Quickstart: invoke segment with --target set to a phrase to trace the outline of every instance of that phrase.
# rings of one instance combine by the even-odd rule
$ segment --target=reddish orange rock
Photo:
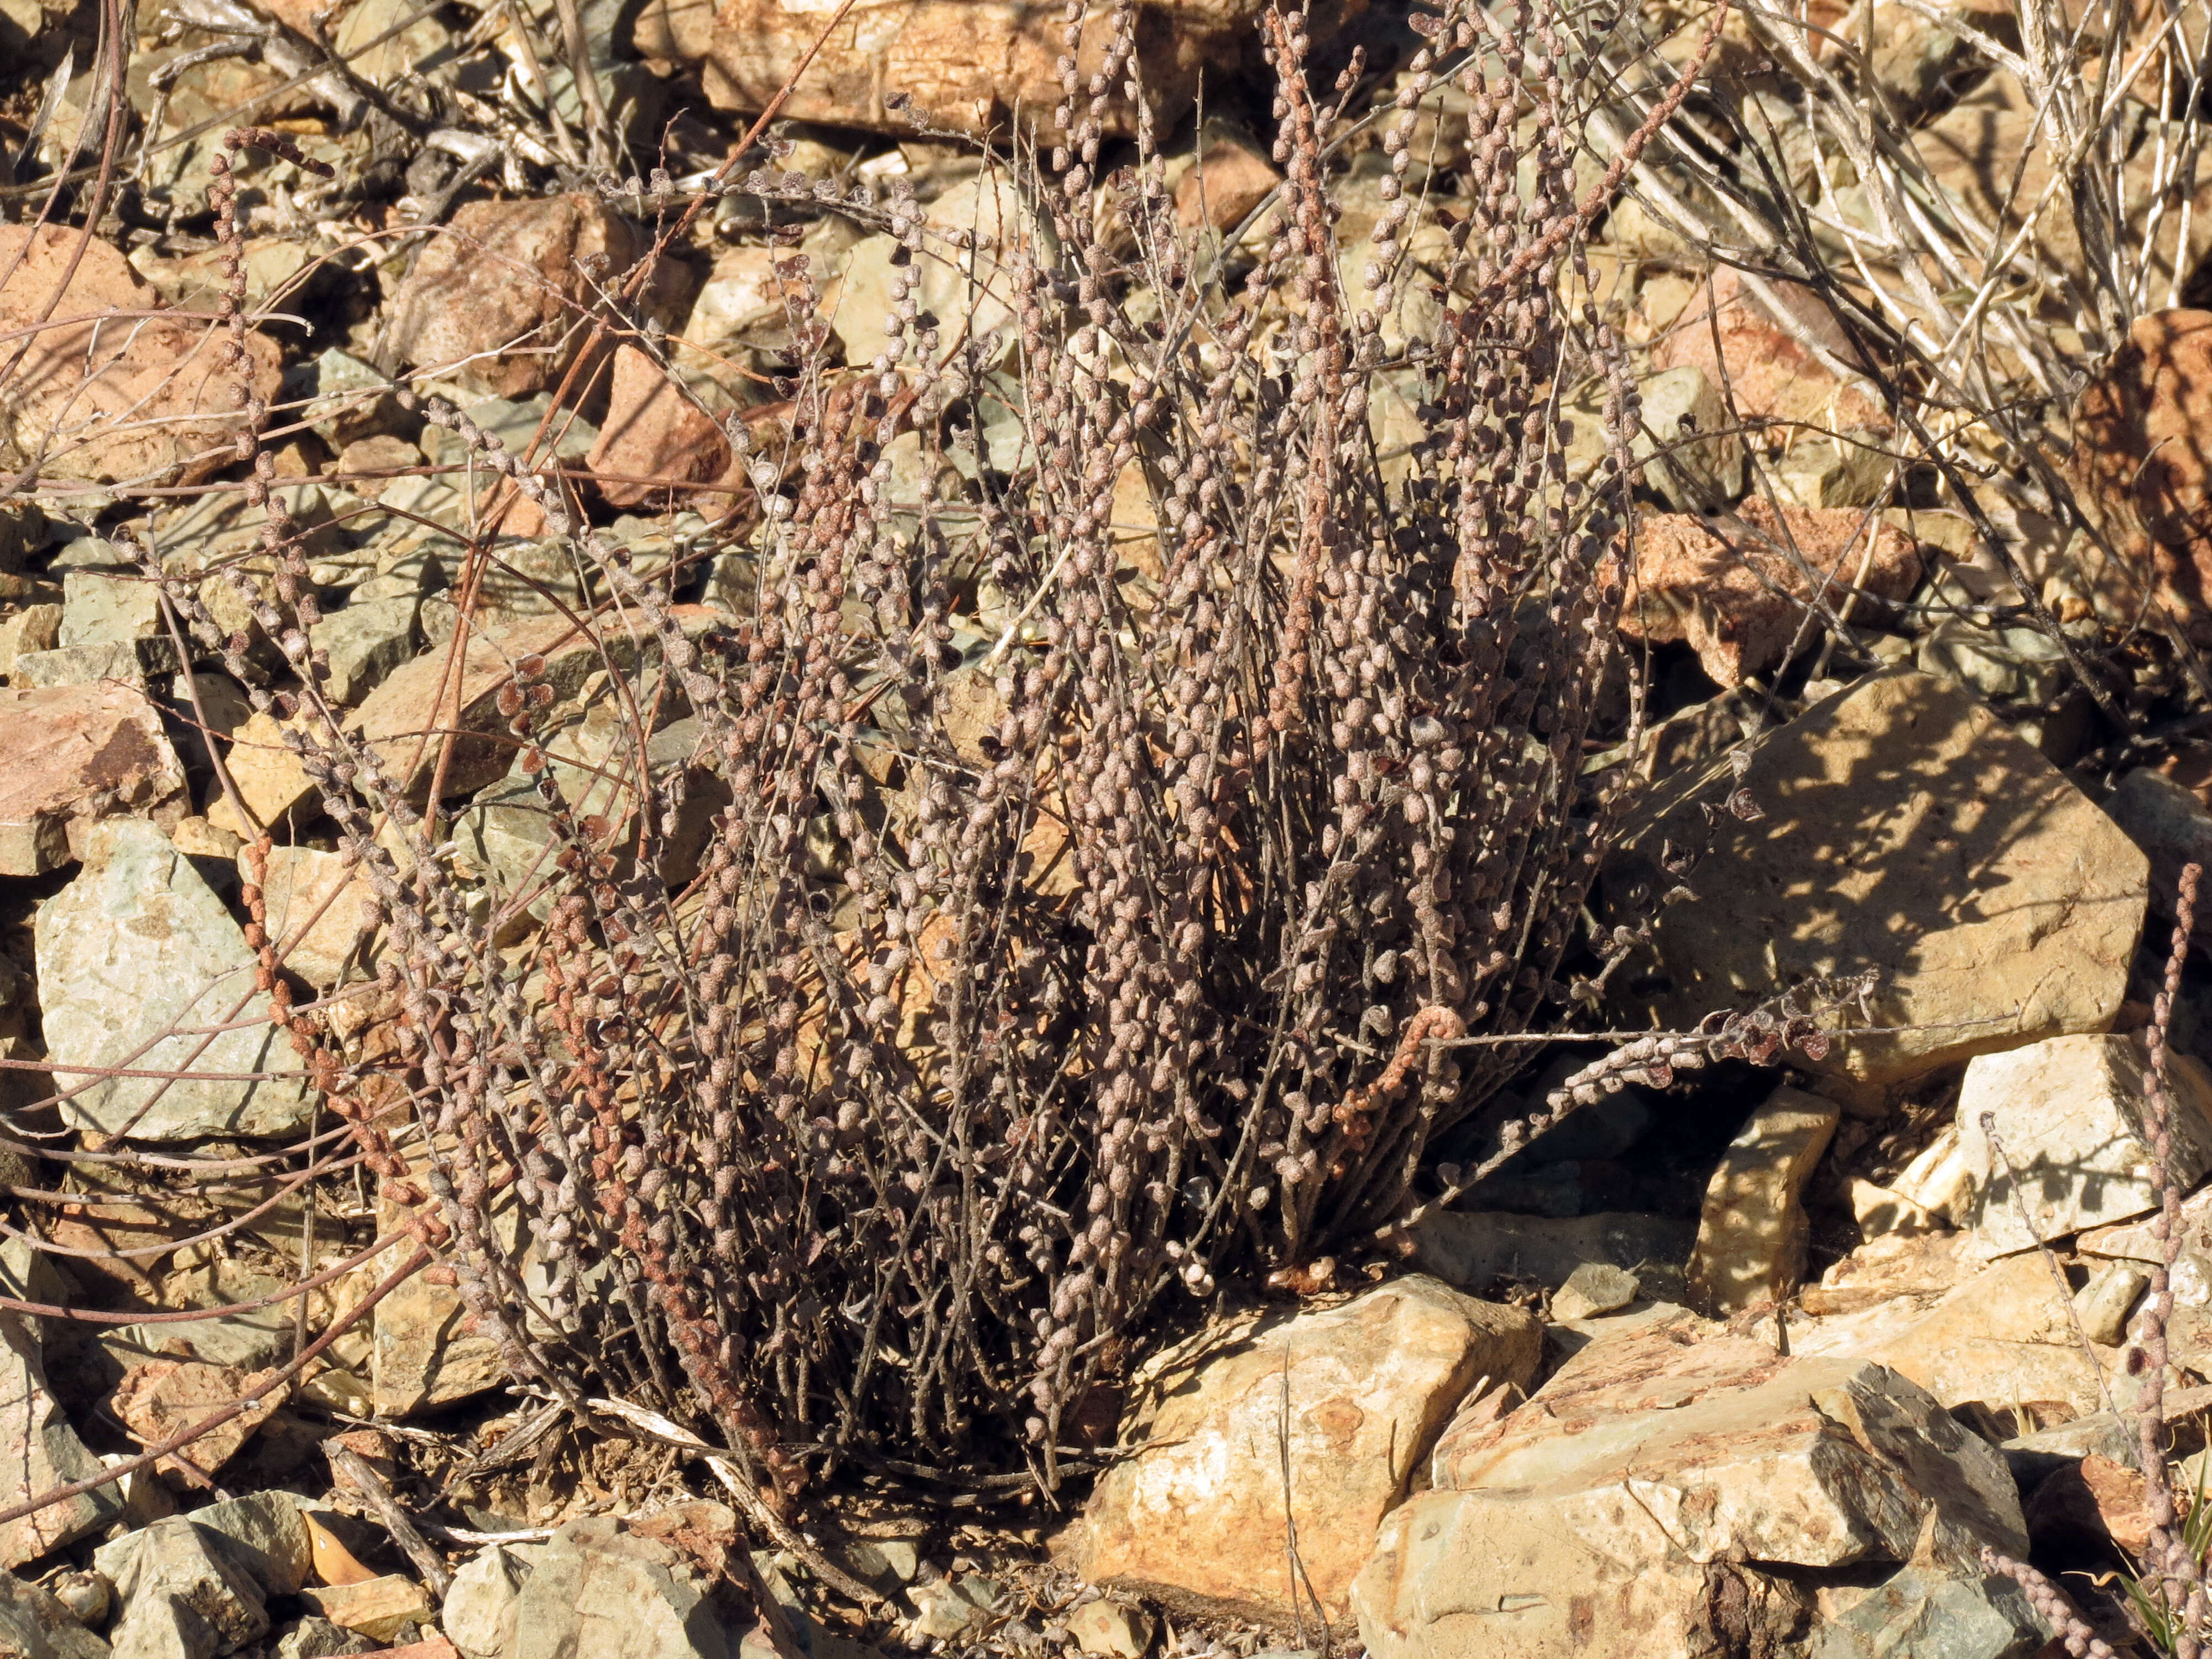
[[[1864,622],[1877,605],[1907,598],[1920,578],[1922,562],[1913,538],[1868,512],[1855,508],[1775,508],[1757,496],[1737,509],[1738,525],[1721,525],[1687,514],[1650,514],[1641,521],[1620,627],[1627,636],[1657,643],[1686,641],[1708,675],[1722,686],[1732,687],[1779,664],[1798,638],[1818,639],[1820,624],[1806,621],[1805,605],[1817,593],[1838,611],[1850,601],[1855,619]]]

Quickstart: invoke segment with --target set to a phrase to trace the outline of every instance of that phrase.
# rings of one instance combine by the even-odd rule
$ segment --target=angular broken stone
[[[625,630],[613,630],[602,641],[589,640],[566,618],[556,616],[520,623],[501,629],[472,631],[456,690],[446,690],[447,651],[428,651],[393,674],[362,702],[353,721],[410,794],[420,799],[437,772],[444,729],[459,732],[442,782],[447,795],[472,793],[507,775],[519,750],[495,705],[499,690],[511,682],[517,663],[532,654],[544,659],[543,683],[551,685],[559,698],[571,696],[611,656],[617,669],[635,665],[635,643]],[[673,607],[679,622],[705,623],[720,615],[700,606]]]
[[[391,1574],[350,1584],[305,1587],[300,1593],[325,1620],[386,1644],[396,1642],[416,1626],[433,1621],[435,1609],[422,1585],[404,1575]]]
[[[613,276],[626,271],[642,248],[636,230],[592,194],[573,193],[540,199],[469,202],[453,213],[449,232],[432,240],[390,303],[387,323],[390,348],[400,361],[434,372],[453,363],[464,381],[494,397],[525,397],[560,380],[585,332],[576,325],[599,298],[584,270],[586,262],[603,258]]]
[[[1692,1305],[1710,1315],[1723,1316],[1785,1299],[1802,1277],[1810,1231],[1801,1196],[1840,1121],[1840,1108],[1818,1097],[1784,1085],[1759,1105],[1730,1145],[1711,1179],[1687,1274]]]
[[[0,465],[11,470],[33,465],[45,477],[105,483],[198,482],[235,458],[229,439],[238,428],[240,375],[225,363],[227,335],[214,319],[164,316],[157,297],[112,243],[61,224],[0,228],[0,334],[21,335],[24,355],[0,387]],[[257,330],[246,331],[247,382],[257,398],[273,401],[279,387],[278,347]],[[129,327],[101,326],[96,318],[112,307],[138,313]],[[49,315],[58,325],[38,326]]]
[[[1067,51],[1060,19],[1019,7],[950,0],[893,4],[873,0],[854,10],[852,26],[827,36],[799,0],[746,0],[717,8],[705,0],[652,0],[635,25],[636,47],[645,56],[697,64],[706,93],[718,108],[757,109],[781,94],[787,118],[904,133],[913,122],[977,136],[1004,130],[1018,112],[1027,121],[1046,122],[1060,93],[1059,59]],[[1136,39],[1146,102],[1164,131],[1189,109],[1203,75],[1218,75],[1251,49],[1258,9],[1249,0],[1166,0],[1145,8]],[[1085,28],[1075,57],[1076,72],[1085,82],[1105,70],[1105,30]],[[1130,106],[1117,99],[1103,105],[1099,118],[1108,135],[1133,131]]]
[[[1808,1659],[2028,1659],[2043,1649],[2048,1632],[2016,1583],[2002,1576],[1947,1572],[1929,1567],[1908,1565],[1817,1632]]]
[[[1399,1500],[1433,1435],[1476,1384],[1526,1386],[1540,1355],[1540,1325],[1527,1312],[1464,1297],[1431,1279],[1398,1279],[1329,1310],[1238,1324],[1197,1338],[1154,1362],[1124,1427],[1124,1440],[1146,1448],[1102,1476],[1081,1522],[1063,1542],[1070,1561],[1088,1582],[1141,1591],[1181,1606],[1289,1613],[1280,1436],[1289,1437],[1290,1510],[1297,1526],[1299,1557],[1313,1594],[1333,1620],[1343,1617],[1352,1581],[1371,1546],[1376,1522]]]
[[[1872,1088],[2027,1042],[2109,1028],[2121,1005],[2145,912],[2148,863],[2118,829],[2037,751],[1954,684],[1907,671],[1886,671],[1819,704],[1757,745],[1741,780],[1723,763],[1667,787],[1629,852],[1607,872],[1607,899],[1651,924],[1644,976],[1623,974],[1621,995],[1672,1030],[1692,1027],[1710,1012],[1763,1002],[1814,980],[1873,975],[1865,1006],[1881,1035],[1841,1037],[1808,1070]],[[1660,866],[1668,849],[1699,849],[1696,862],[1679,878]],[[1859,1020],[1856,999],[1831,1022],[1846,1030]],[[1688,896],[1656,902],[1680,884]]]
[[[516,1608],[514,1641],[504,1659],[564,1659],[589,1653],[598,1659],[726,1659],[735,1644],[726,1638],[708,1596],[713,1580],[682,1549],[628,1528],[612,1516],[572,1522],[560,1528],[537,1558]]]
[[[204,1653],[227,1652],[267,1632],[266,1593],[226,1539],[181,1516],[155,1522],[143,1529],[104,1547],[95,1557],[113,1581],[124,1613],[112,1638],[118,1652],[136,1643],[137,1651],[158,1654],[173,1631],[197,1648],[202,1629],[214,1639]]]
[[[136,1439],[150,1449],[210,1417],[266,1378],[266,1373],[250,1375],[234,1367],[156,1358],[130,1371],[111,1397],[110,1407]],[[185,1468],[207,1476],[217,1472],[283,1401],[283,1389],[273,1389],[236,1416],[207,1431],[155,1465],[168,1471]]]
[[[1923,1542],[1938,1560],[1966,1565],[1986,1543],[2019,1554],[2027,1542],[2017,1498],[2003,1459],[1905,1377],[1865,1361],[1795,1359],[1685,1315],[1599,1338],[1574,1356],[1526,1405],[1500,1419],[1471,1408],[1437,1443],[1433,1486],[1389,1515],[1352,1594],[1362,1636],[1376,1659],[1473,1659],[1504,1651],[1533,1656],[1581,1653],[1592,1631],[1681,1642],[1668,1621],[1692,1621],[1719,1596],[1757,1588],[1719,1582],[1738,1561],[1819,1568],[1911,1557]],[[1650,1650],[1694,1653],[1693,1644]]]
[[[1874,515],[1851,509],[1784,507],[1779,513],[1762,497],[1753,496],[1735,509],[1736,522],[1713,522],[1688,514],[1649,514],[1638,523],[1634,567],[1622,609],[1620,628],[1631,639],[1689,643],[1709,677],[1731,689],[1781,663],[1793,645],[1820,637],[1820,627],[1807,621],[1805,606],[1816,597],[1832,610],[1849,606],[1856,617],[1909,595],[1921,577],[1921,558],[1913,539]]]
[[[608,413],[586,463],[597,478],[600,495],[611,505],[628,507],[659,503],[719,514],[703,493],[680,488],[684,484],[714,483],[728,470],[732,457],[728,441],[714,420],[696,405],[662,364],[631,345],[623,345],[615,354]],[[639,481],[668,479],[665,486]]]
[[[497,1659],[512,1646],[520,1594],[545,1546],[541,1544],[489,1545],[456,1571],[442,1601],[440,1620],[444,1632],[470,1659]]]
[[[206,1037],[173,1030],[265,1019],[268,999],[254,991],[255,959],[237,923],[184,855],[154,825],[135,818],[113,818],[94,825],[88,836],[82,871],[35,917],[34,939],[48,1053],[65,1095],[60,1110],[77,1127],[143,1140],[279,1136],[303,1127],[312,1114],[289,1042],[274,1025],[248,1022]],[[178,1079],[70,1074],[70,1066],[183,1072]]]
[[[275,847],[265,856],[263,891],[268,936],[287,969],[319,990],[336,987],[350,967],[358,977],[374,977],[370,950],[380,924],[380,912],[366,878],[344,854],[296,847]],[[252,879],[250,861],[243,852],[236,860],[241,882]]]
[[[109,1645],[94,1635],[68,1606],[43,1588],[0,1571],[0,1659],[108,1659]]]
[[[91,823],[116,811],[148,811],[181,794],[184,772],[163,731],[159,712],[140,687],[101,684],[0,690],[0,726],[9,732],[9,765],[0,770],[0,875],[35,876],[69,862]]]
[[[1993,1255],[2012,1252],[2148,1212],[2159,1203],[2144,1117],[2145,1053],[2134,1038],[2120,1036],[2066,1036],[1975,1059],[1967,1067],[1957,1110],[1961,1149],[1976,1190],[1970,1221],[1984,1249]],[[2186,1188],[2212,1166],[2212,1073],[2191,1055],[2169,1054],[2171,1172]],[[1994,1125],[1995,1144],[1983,1125],[1986,1116]]]
[[[1640,1287],[1638,1277],[1617,1267],[1587,1261],[1576,1267],[1551,1300],[1550,1314],[1556,1322],[1576,1322],[1613,1312],[1628,1305],[1638,1296]]]
[[[305,806],[311,813],[321,810],[313,802],[314,787],[298,756],[284,743],[285,727],[271,714],[257,712],[234,730],[225,762],[240,797],[259,826],[241,821],[226,791],[218,790],[210,803],[206,815],[210,824],[246,839],[254,838],[261,830],[282,825],[289,814]]]
[[[2104,804],[2106,811],[2150,860],[2152,902],[2163,914],[2172,915],[2182,868],[2191,861],[2212,871],[2212,814],[2195,792],[2152,768],[2139,768],[2127,774]]]
[[[2003,1420],[2023,1407],[2051,1406],[2073,1417],[2103,1410],[2116,1384],[2118,1360],[2110,1350],[2083,1349],[2069,1316],[2070,1294],[2062,1294],[2039,1252],[2001,1258],[1976,1274],[1966,1262],[1958,1283],[1940,1295],[1904,1293],[1887,1302],[1817,1321],[1790,1319],[1791,1352],[1808,1357],[1845,1356],[1888,1366],[1927,1391],[1948,1408],[1980,1404]]]
[[[0,1490],[28,1496],[97,1475],[102,1468],[60,1410],[47,1382],[38,1334],[32,1322],[14,1313],[0,1313]],[[12,1568],[112,1522],[122,1509],[118,1489],[111,1485],[82,1493],[0,1526],[0,1566]]]

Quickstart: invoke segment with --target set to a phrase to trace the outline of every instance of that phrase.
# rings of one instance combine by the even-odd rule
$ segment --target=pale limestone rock
[[[0,728],[8,732],[8,765],[0,770],[0,875],[37,876],[80,856],[83,839],[92,823],[118,811],[149,811],[180,796],[185,782],[183,769],[163,731],[158,710],[138,685],[98,684],[0,690]]]
[[[2075,1338],[2069,1315],[2070,1297],[2061,1294],[2039,1253],[2026,1253],[1999,1260],[1937,1297],[1904,1295],[1887,1303],[1814,1322],[1790,1321],[1791,1352],[1803,1356],[1849,1356],[1888,1366],[1922,1387],[1948,1407],[1978,1402],[2002,1418],[2027,1403],[2056,1402],[2079,1417],[2105,1408],[2118,1360],[2110,1351],[2099,1351],[2094,1362]]]
[[[1725,1315],[1786,1298],[1802,1276],[1810,1230],[1801,1197],[1840,1119],[1840,1108],[1821,1097],[1785,1086],[1777,1090],[1753,1114],[1724,1154],[1710,1181],[1687,1277],[1692,1304],[1711,1314]]]
[[[2148,865],[2118,828],[2032,747],[1954,684],[1893,669],[1819,704],[1758,745],[1741,781],[1725,763],[1667,787],[1607,882],[1652,927],[1651,978],[1636,992],[1640,1006],[1669,1027],[1692,1027],[1709,1012],[1773,997],[1811,978],[1874,975],[1867,1001],[1874,1025],[1901,1030],[1839,1042],[1808,1069],[1860,1089],[1876,1088],[1974,1056],[2056,1036],[2107,1030],[2119,1009],[2144,915]],[[1657,908],[1652,901],[1675,884],[1654,861],[1668,843],[1704,849],[1685,881],[1692,896]],[[1740,787],[1759,810],[1755,818],[1728,812],[1722,804]]]
[[[1376,1522],[1399,1501],[1435,1433],[1468,1389],[1481,1381],[1525,1387],[1538,1364],[1540,1327],[1524,1311],[1476,1301],[1418,1276],[1392,1282],[1336,1308],[1285,1319],[1251,1316],[1196,1338],[1148,1365],[1123,1428],[1122,1441],[1147,1448],[1102,1476],[1083,1520],[1062,1542],[1067,1559],[1089,1582],[1135,1589],[1177,1605],[1289,1614],[1279,1434],[1289,1437],[1290,1502],[1305,1573],[1330,1619],[1343,1618],[1351,1583],[1372,1544]]]
[[[469,1659],[499,1659],[512,1645],[521,1591],[544,1547],[538,1544],[489,1546],[456,1571],[442,1601],[440,1623],[446,1634]]]
[[[2018,1552],[2027,1541],[2010,1476],[2001,1457],[1895,1371],[1857,1360],[1785,1358],[1771,1347],[1682,1315],[1638,1323],[1589,1343],[1522,1408],[1498,1419],[1486,1403],[1468,1409],[1438,1442],[1433,1486],[1390,1515],[1352,1594],[1361,1633],[1375,1659],[1548,1659],[1551,1655],[1697,1656],[1724,1600],[1759,1618],[1768,1638],[1790,1635],[1803,1609],[1778,1585],[1730,1565],[1747,1560],[1817,1568],[1908,1557],[1923,1543],[1940,1559],[1965,1563],[1985,1543]]]
[[[1577,1267],[1551,1299],[1550,1312],[1553,1320],[1571,1322],[1611,1313],[1628,1305],[1638,1296],[1640,1287],[1638,1277],[1610,1264],[1587,1261]]]
[[[238,1025],[212,1036],[162,1035],[173,1029],[254,1018],[265,1013],[266,998],[254,992],[255,961],[237,924],[189,862],[152,823],[116,817],[92,828],[80,875],[37,913],[34,933],[49,1056],[59,1065],[187,1069],[197,1075],[162,1085],[143,1078],[103,1078],[64,1100],[61,1110],[76,1126],[143,1140],[284,1135],[304,1126],[312,1112],[299,1079],[283,1076],[234,1081],[240,1074],[292,1073],[298,1062],[282,1031],[267,1024]]]
[[[559,1529],[539,1554],[515,1609],[515,1638],[504,1659],[562,1659],[588,1654],[598,1659],[725,1659],[732,1646],[707,1599],[712,1579],[684,1551],[624,1527],[611,1516],[569,1522]]]
[[[2044,1648],[2048,1632],[2018,1586],[2007,1577],[1975,1572],[1952,1574],[1926,1566],[1908,1565],[1818,1631],[1809,1659],[2028,1659]]]
[[[2193,791],[2154,769],[2140,768],[2127,774],[2104,804],[2106,811],[2150,859],[2153,902],[2165,914],[2171,915],[2182,868],[2192,861],[2212,870],[2212,813]]]
[[[422,1584],[404,1575],[390,1574],[354,1583],[303,1588],[301,1594],[325,1620],[386,1644],[396,1642],[412,1626],[433,1621],[435,1610]]]
[[[100,1462],[86,1448],[58,1407],[47,1383],[37,1329],[31,1321],[12,1313],[0,1313],[0,1490],[28,1495],[98,1474]],[[115,1488],[104,1486],[0,1526],[0,1566],[13,1567],[112,1522],[122,1506]]]
[[[265,1633],[270,1626],[264,1589],[226,1538],[180,1516],[159,1521],[112,1546],[104,1547],[95,1558],[113,1581],[124,1613],[112,1638],[117,1652],[160,1653],[172,1630],[195,1636],[197,1625],[213,1636],[215,1645],[204,1650],[227,1652]]]
[[[2144,1134],[2144,1051],[2130,1036],[2068,1036],[1977,1059],[1967,1067],[1957,1111],[1962,1151],[1977,1194],[1970,1220],[1986,1251],[2002,1255],[2146,1213],[2156,1206],[2153,1158]],[[2191,1056],[2169,1054],[2172,1174],[2187,1186],[2212,1166],[2212,1073]],[[1992,1120],[1996,1146],[1983,1127],[1985,1115]]]
[[[265,860],[263,890],[268,933],[285,967],[319,990],[337,986],[350,965],[356,977],[374,977],[370,951],[380,920],[373,890],[359,869],[343,854],[295,847],[271,848]],[[237,860],[241,881],[252,880],[249,860],[242,851]]]
[[[294,810],[306,807],[310,817],[319,811],[319,805],[311,805],[315,789],[300,758],[284,744],[285,727],[270,714],[256,712],[234,731],[225,762],[240,796],[259,827],[241,821],[226,791],[217,790],[205,816],[213,826],[251,841],[261,829],[280,826]]]
[[[2149,1280],[2149,1276],[2130,1262],[2114,1261],[2099,1269],[2074,1297],[2076,1314],[2085,1334],[2094,1342],[2110,1346],[2118,1346],[2124,1334],[2128,1317]]]

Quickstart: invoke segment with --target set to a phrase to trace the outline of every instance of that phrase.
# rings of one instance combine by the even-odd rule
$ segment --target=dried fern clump
[[[644,669],[612,678],[619,738],[592,769],[550,762],[544,665],[520,660],[500,706],[554,841],[535,874],[492,892],[456,866],[394,769],[319,694],[312,599],[288,563],[256,615],[301,675],[299,744],[326,809],[380,893],[418,1133],[374,1150],[390,1194],[422,1182],[471,1311],[515,1369],[568,1397],[610,1386],[711,1421],[763,1485],[788,1491],[839,1458],[997,1462],[1055,1479],[1063,1419],[1158,1303],[1371,1239],[1402,1212],[1424,1146],[1480,1105],[1511,1052],[1449,1040],[1544,1027],[1609,819],[1581,775],[1609,668],[1638,411],[1615,338],[1583,295],[1589,223],[1678,89],[1584,201],[1572,193],[1583,100],[1577,33],[1551,0],[1478,9],[1453,0],[1380,123],[1390,173],[1364,269],[1340,269],[1326,149],[1345,118],[1309,88],[1303,15],[1268,17],[1284,188],[1230,248],[1179,223],[1129,67],[1135,8],[1118,6],[1107,70],[1081,84],[1073,66],[1084,7],[1071,3],[1058,144],[1011,179],[1034,216],[990,261],[899,192],[837,204],[896,240],[882,353],[838,369],[804,262],[788,264],[794,435],[773,448],[730,424],[753,489],[750,612],[702,631],[557,493],[447,404],[424,408],[538,503],[605,586],[600,634],[652,642]],[[1469,100],[1465,215],[1440,228],[1403,187],[1422,99],[1449,77]],[[728,793],[692,878],[663,880],[679,794],[703,770]],[[1557,410],[1565,394],[1601,382],[1609,458],[1585,483],[1569,482]],[[1156,583],[1123,580],[1116,490],[1140,476],[1156,507]],[[1386,385],[1419,410],[1417,443],[1378,441],[1371,402]],[[1102,112],[1118,96],[1138,102],[1135,156],[1107,169]],[[700,736],[689,758],[648,749],[655,726],[687,708]],[[1020,409],[1018,453],[985,434],[991,398]],[[749,191],[814,195],[798,180],[755,174]],[[524,1260],[501,1243],[507,1210],[520,1212]]]

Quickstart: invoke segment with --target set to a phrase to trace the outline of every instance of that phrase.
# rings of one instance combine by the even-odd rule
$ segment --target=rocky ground
[[[284,134],[329,179],[280,155],[240,161],[246,349],[275,479],[307,541],[332,699],[424,796],[446,801],[450,858],[485,890],[520,890],[552,841],[533,787],[500,739],[511,665],[535,654],[558,735],[548,744],[580,794],[614,744],[619,634],[587,637],[573,613],[606,598],[531,500],[500,494],[465,434],[427,422],[391,387],[402,369],[453,396],[477,426],[565,482],[640,573],[669,574],[688,627],[747,603],[746,474],[727,433],[776,434],[803,295],[857,366],[880,350],[904,258],[845,191],[902,180],[958,255],[921,279],[927,307],[990,329],[994,263],[1037,233],[1024,193],[974,136],[1060,94],[1048,36],[1015,9],[902,0],[832,40],[770,130],[778,177],[740,189],[715,172],[798,66],[827,9],[178,0],[137,13],[106,158],[100,6],[0,0],[0,1507],[160,1448],[215,1411],[210,1432],[105,1484],[0,1522],[0,1656],[850,1659],[868,1650],[1111,1656],[1358,1651],[1378,1659],[1810,1654],[1814,1659],[2027,1659],[2060,1634],[1986,1550],[2034,1563],[2116,1644],[2136,1641],[2124,1587],[2150,1537],[2137,1425],[2148,1378],[2185,1491],[2200,1469],[2212,1376],[2212,979],[2196,954],[2170,1023],[2177,1243],[2151,1224],[2161,1194],[2145,1116],[2154,1010],[2185,865],[2212,864],[2212,314],[2192,311],[2212,216],[2175,158],[2194,155],[2196,107],[2156,91],[2204,23],[2176,12],[2167,57],[2095,105],[2108,195],[2057,189],[2047,67],[2008,7],[1863,4],[1786,42],[1735,20],[1689,107],[1702,136],[1654,153],[1606,222],[1583,282],[1632,344],[1648,464],[1621,630],[1651,696],[1650,728],[1589,762],[1638,779],[1637,805],[1606,866],[1593,919],[1620,947],[1593,983],[1589,1031],[1688,1030],[1714,1012],[1796,996],[1855,1035],[1760,1065],[1624,1073],[1480,1182],[1461,1175],[1496,1125],[1574,1085],[1614,1043],[1537,1048],[1506,1095],[1428,1152],[1418,1214],[1391,1250],[1310,1263],[1164,1335],[1097,1423],[1098,1474],[1047,1499],[1022,1482],[908,1467],[861,1479],[809,1518],[875,1605],[830,1593],[794,1553],[761,1547],[718,1483],[714,1459],[668,1419],[618,1399],[583,1412],[514,1386],[447,1273],[385,1281],[409,1255],[408,1206],[358,1161],[305,1179],[301,1138],[337,1133],[258,988],[250,891],[284,941],[289,992],[372,1066],[386,1032],[380,914],[331,826],[276,711],[255,709],[286,661],[263,635],[242,654],[190,647],[153,580],[154,559],[230,629],[270,570],[226,436],[230,409],[209,342],[224,257],[208,216],[228,125]],[[1280,179],[1251,15],[1237,5],[1161,7],[1143,38],[1178,216],[1218,252],[1264,224]],[[1340,248],[1357,254],[1409,179],[1424,194],[1410,254],[1431,262],[1460,190],[1469,108],[1454,88],[1422,111],[1411,169],[1367,127],[1337,152]],[[1729,212],[1790,198],[1806,246],[1854,254],[1867,315],[1894,336],[1855,334],[1807,286],[1716,263]],[[1899,229],[1874,161],[1821,149],[1820,77],[1885,102],[1919,229]],[[653,752],[682,787],[661,875],[673,888],[728,799],[671,719]],[[1119,577],[1141,610],[1162,578],[1158,480],[1133,463],[1114,495]],[[1348,83],[1387,102],[1410,52],[1402,12],[1316,19],[1336,63],[1367,53]],[[693,191],[720,193],[641,293],[609,297]],[[1016,381],[977,389],[986,466],[1024,441]],[[1656,0],[1621,26],[1670,66],[1705,27]],[[1414,372],[1370,411],[1385,459],[1420,439]],[[977,657],[1022,620],[987,577],[955,639]],[[2170,1266],[2172,1309],[2162,1363],[2141,1340],[2153,1273]],[[1399,341],[1433,332],[1443,290],[1401,289]],[[2082,14],[2080,64],[2150,51]],[[1562,410],[1583,464],[1597,464],[1600,393]],[[620,313],[628,340],[580,359],[579,318]],[[2085,297],[2117,235],[2125,304]],[[929,487],[920,444],[894,454],[896,489]],[[420,741],[427,708],[449,710],[455,743]]]

